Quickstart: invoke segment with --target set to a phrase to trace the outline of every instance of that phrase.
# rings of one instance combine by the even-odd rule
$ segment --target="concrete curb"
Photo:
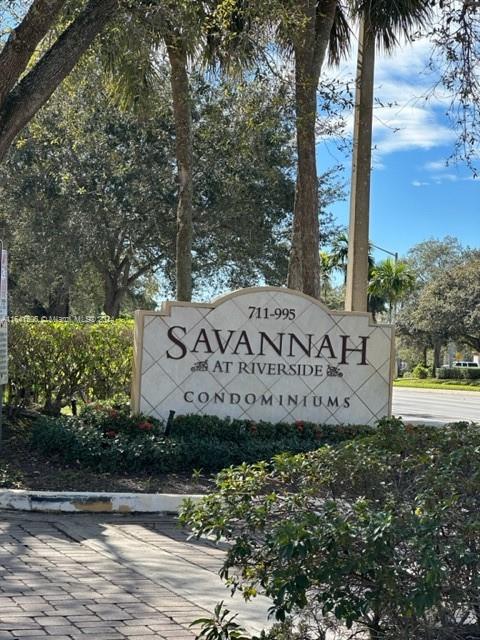
[[[44,491],[16,490],[0,490],[0,509],[11,510],[45,512],[92,513],[151,513],[178,514],[179,510],[184,499],[188,498],[196,502],[204,496],[196,494],[150,494],[128,493],[88,492],[66,492]]]

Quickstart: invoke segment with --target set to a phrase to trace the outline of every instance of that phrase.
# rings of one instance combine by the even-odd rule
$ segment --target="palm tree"
[[[331,260],[337,270],[341,271],[344,275],[344,284],[346,284],[346,269],[348,254],[348,234],[344,231],[337,235],[336,235],[332,242],[331,253]]]
[[[176,300],[190,301],[192,294],[193,191],[193,151],[192,110],[188,69],[189,62],[197,54],[202,36],[202,24],[205,19],[208,0],[180,3],[175,0],[165,0],[146,9],[141,4],[128,20],[119,28],[113,30],[106,39],[104,50],[111,79],[112,95],[117,102],[126,108],[134,108],[142,112],[154,98],[155,82],[158,71],[158,55],[162,48],[166,52],[170,67],[170,80],[175,128],[175,141],[178,191],[177,195],[176,274]]]
[[[386,51],[392,51],[397,44],[399,36],[409,38],[415,29],[425,24],[432,11],[432,3],[428,0],[399,0],[387,3],[383,0],[357,0],[352,2],[352,14],[360,19],[354,123],[349,237],[350,241],[347,279],[346,310],[355,311],[365,311],[367,307],[368,277],[368,252],[372,132],[374,86],[375,46],[382,47]]]
[[[349,33],[340,3],[335,0],[300,0],[297,5],[300,14],[296,27],[290,32],[287,44],[293,51],[295,66],[295,93],[297,148],[297,174],[291,248],[287,283],[289,288],[298,289],[316,298],[320,296],[319,233],[318,208],[318,183],[316,161],[316,141],[317,91],[320,75],[329,45],[330,45],[330,61],[338,62],[342,54],[349,48]]]
[[[376,322],[378,314],[384,313],[386,310],[386,306],[387,302],[384,297],[373,294],[369,292],[368,297],[367,306],[367,310],[372,316],[373,321]]]
[[[328,254],[330,264],[334,270],[338,270],[344,275],[344,286],[346,283],[346,279],[348,259],[348,234],[344,231],[336,235],[332,243],[332,252]],[[367,305],[367,311],[371,313],[375,322],[378,314],[384,312],[387,301],[384,296],[378,293],[374,294],[369,289]],[[369,281],[371,280],[373,272],[375,268],[375,261],[372,254],[372,246],[369,242],[368,263]],[[322,253],[321,255],[322,263],[323,263]]]
[[[334,263],[332,260],[332,254],[325,251],[320,251],[319,258],[320,256],[321,273],[321,277],[323,293],[323,300],[326,301],[328,293],[331,289],[331,277],[336,265]]]
[[[339,0],[275,0],[219,0],[216,13],[221,17],[214,37],[221,39],[222,29],[230,49],[229,55],[245,59],[245,52],[255,53],[255,43],[263,41],[258,34],[265,30],[271,35],[273,27],[276,31],[278,44],[293,55],[295,71],[295,97],[297,141],[297,181],[288,276],[288,286],[318,297],[320,290],[320,273],[318,220],[317,215],[318,196],[315,149],[316,94],[321,70],[328,50],[331,62],[337,62],[349,46],[349,28]],[[429,0],[399,0],[393,4],[382,0],[350,0],[349,5],[352,16],[363,18],[361,55],[359,61],[359,86],[364,86],[362,102],[368,104],[373,93],[374,43],[380,43],[389,51],[397,43],[397,33],[409,33],[413,25],[422,21],[430,11]],[[366,310],[368,271],[368,208],[367,215],[359,216],[351,231],[351,268],[365,285],[359,288],[356,277],[350,287],[351,292],[360,290],[360,298]],[[357,134],[365,129],[364,141],[357,144],[356,159],[366,157],[361,150],[368,146],[368,161],[361,166],[368,173],[355,176],[353,182],[359,185],[354,194],[366,194],[367,198],[355,195],[355,202],[368,200],[370,176],[371,123],[371,114],[363,112],[356,126]],[[367,71],[371,74],[370,88],[367,82]],[[357,159],[353,165],[360,169],[360,163]]]
[[[332,243],[331,260],[335,268],[343,273],[344,277],[344,284],[346,284],[347,278],[347,269],[349,249],[349,241],[348,234],[344,231],[334,237]],[[374,266],[374,259],[372,255],[372,247],[371,243],[368,243],[368,263],[369,275]]]
[[[328,55],[331,62],[338,62],[349,46],[349,30],[341,3],[336,0],[244,0],[218,0],[215,14],[217,18],[210,33],[210,41],[214,43],[215,54],[225,66],[231,63],[251,64],[265,57],[265,51],[272,47],[271,37],[273,33],[276,45],[294,60],[295,117],[297,156],[297,168],[292,237],[287,283],[290,288],[302,291],[316,298],[320,297],[319,225],[318,216],[318,182],[316,162],[316,137],[317,91],[321,70]]]
[[[397,306],[400,301],[413,291],[416,281],[416,275],[408,263],[401,261],[395,261],[391,257],[377,264],[372,270],[368,290],[369,294],[376,299],[382,299],[386,300],[389,306],[389,322],[394,322],[396,317]]]

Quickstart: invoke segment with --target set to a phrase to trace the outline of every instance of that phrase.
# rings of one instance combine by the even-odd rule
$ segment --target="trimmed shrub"
[[[0,488],[17,488],[21,487],[22,478],[21,474],[17,469],[13,469],[10,465],[0,460]]]
[[[315,424],[299,420],[294,423],[282,423],[256,422],[212,416],[191,414],[177,417],[173,420],[172,433],[177,437],[195,440],[202,438],[214,438],[226,442],[234,442],[243,443],[248,440],[273,442],[283,440],[315,441],[323,444],[340,442],[361,435],[371,433],[372,428],[367,426],[361,426],[342,425],[336,426]]]
[[[439,640],[480,637],[479,603],[480,593],[478,544],[480,525],[480,426],[462,423],[442,428],[403,426],[400,420],[382,420],[375,434],[333,447],[327,446],[306,454],[277,456],[274,460],[225,470],[218,476],[216,492],[205,497],[196,505],[188,502],[180,520],[198,536],[207,535],[231,542],[221,573],[234,590],[241,590],[247,598],[263,592],[272,600],[272,610],[280,621],[292,616],[298,624],[298,613],[312,630],[301,636],[303,640],[324,638],[328,628],[338,630],[338,637],[364,637],[386,640]]]
[[[163,434],[164,430],[163,424],[159,420],[143,415],[131,416],[128,404],[123,405],[109,404],[97,402],[86,405],[82,408],[78,422],[82,425],[100,430],[104,434],[115,434],[122,433],[133,437],[138,436],[140,432],[150,433]]]
[[[330,427],[299,422],[292,425],[226,420],[208,416],[180,416],[176,418],[170,436],[164,436],[164,425],[158,421],[144,416],[129,416],[127,408],[94,404],[85,408],[79,417],[43,418],[34,421],[32,433],[32,446],[44,454],[56,457],[67,464],[76,464],[99,471],[145,472],[150,474],[201,469],[206,472],[216,472],[228,466],[268,459],[281,452],[297,453],[311,451],[326,443],[335,443],[372,433],[372,427]]]
[[[470,380],[480,380],[480,367],[476,368],[477,367],[443,367],[437,369],[436,376],[439,379],[447,379]]]
[[[163,473],[180,470],[182,464],[181,459],[182,447],[175,441],[161,436],[153,432],[147,432],[138,428],[146,420],[142,415],[131,419],[130,425],[123,424],[123,428],[115,432],[109,427],[106,431],[104,425],[100,428],[91,424],[86,424],[77,418],[54,418],[44,417],[35,421],[32,433],[32,446],[42,453],[51,456],[56,456],[68,465],[79,465],[102,472],[128,471],[133,472],[152,472]]]
[[[131,378],[133,351],[133,321],[118,320],[114,322],[88,323],[13,320],[9,325],[9,380],[8,402],[12,409],[17,407],[37,405],[46,413],[56,415],[75,395],[85,401],[108,399],[129,392]]]

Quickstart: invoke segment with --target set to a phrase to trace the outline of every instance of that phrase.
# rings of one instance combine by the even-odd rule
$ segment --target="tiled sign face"
[[[390,413],[393,329],[389,326],[372,324],[368,314],[331,312],[320,302],[291,290],[279,288],[242,289],[223,297],[208,305],[172,302],[164,304],[160,312],[139,311],[136,316],[135,373],[133,396],[133,409],[166,420],[171,409],[177,414],[205,414],[258,421],[291,422],[302,420],[325,424],[370,424]]]

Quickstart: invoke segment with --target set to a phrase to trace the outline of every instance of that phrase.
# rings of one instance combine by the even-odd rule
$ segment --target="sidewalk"
[[[268,600],[258,599],[246,605],[238,595],[231,599],[218,575],[224,551],[209,542],[187,541],[187,534],[179,529],[174,518],[157,516],[73,515],[57,515],[0,511],[0,640],[126,640],[169,639],[184,640],[196,637],[189,625],[195,618],[210,616],[216,603],[223,599],[231,612],[239,612],[239,622],[255,633],[267,626]]]

